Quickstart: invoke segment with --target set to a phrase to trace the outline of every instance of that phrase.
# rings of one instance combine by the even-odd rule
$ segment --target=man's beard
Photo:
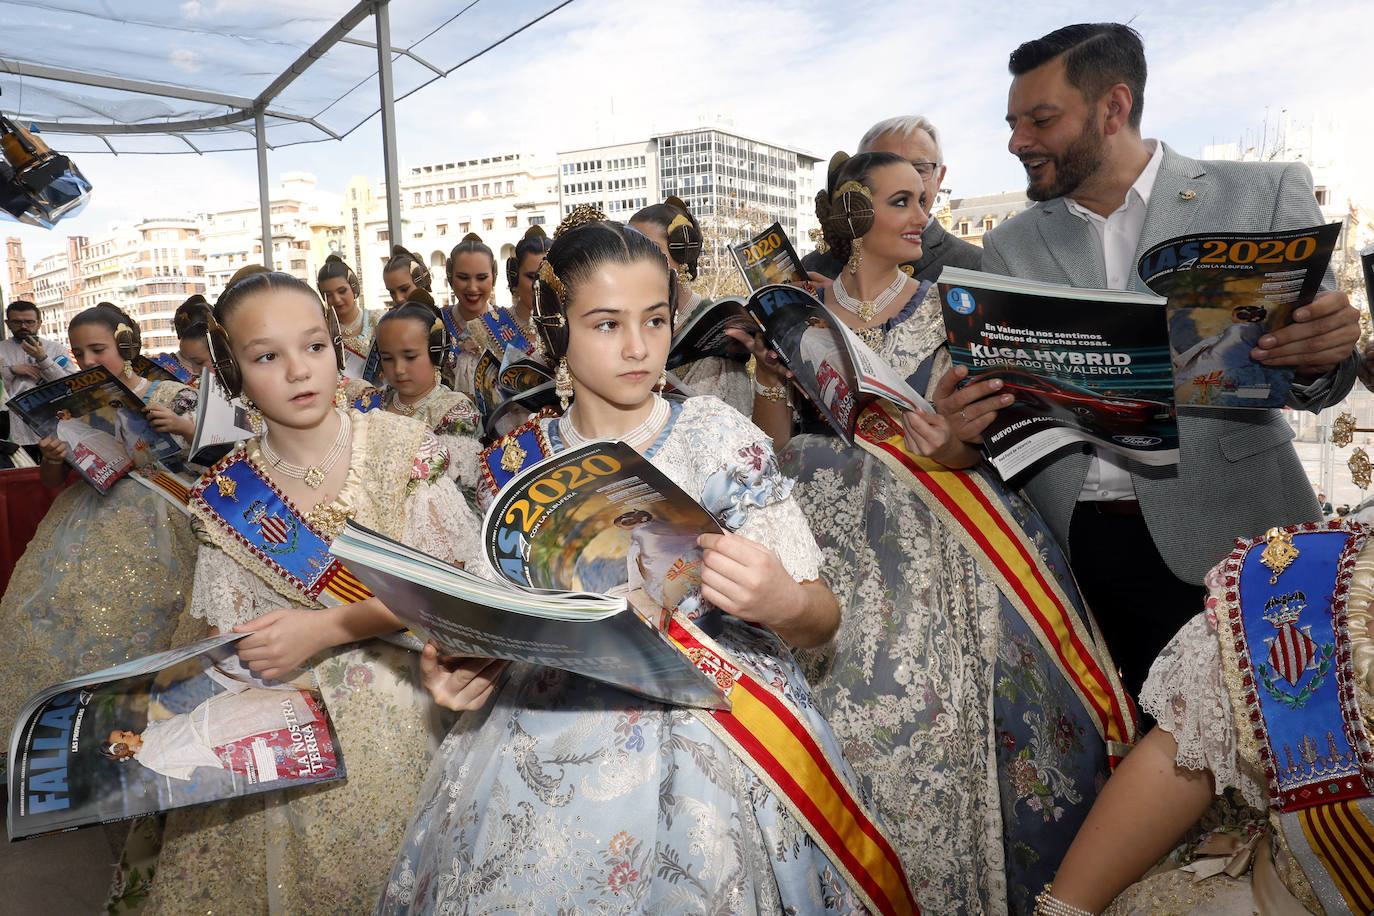
[[[1044,201],[1071,194],[1100,167],[1105,159],[1105,145],[1103,135],[1095,129],[1093,121],[1086,121],[1081,132],[1061,155],[1051,157],[1053,172],[1053,184],[1036,186],[1035,179],[1028,177],[1027,196],[1030,201]]]

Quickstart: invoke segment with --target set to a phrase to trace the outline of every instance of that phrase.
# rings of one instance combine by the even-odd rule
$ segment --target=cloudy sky
[[[1374,17],[1366,0],[1247,2],[1152,0],[1148,3],[1042,2],[917,3],[905,0],[578,0],[504,45],[399,103],[397,112],[402,166],[514,151],[553,153],[724,120],[740,132],[800,147],[826,159],[837,147],[851,150],[868,124],[895,114],[924,112],[944,131],[949,186],[956,197],[1021,188],[1024,175],[1005,148],[1006,57],[1015,45],[1070,22],[1108,18],[1131,22],[1143,34],[1150,66],[1143,125],[1145,135],[1163,138],[1183,154],[1200,155],[1205,144],[1232,141],[1255,143],[1267,123],[1271,136],[1280,121],[1334,123],[1343,129],[1356,197],[1374,205],[1374,95],[1367,65],[1374,48]],[[113,223],[241,205],[256,200],[255,160],[251,152],[198,156],[81,155],[77,161],[97,188],[86,210],[49,233],[5,221],[0,233],[23,237],[29,261],[61,246],[65,234],[99,235]],[[273,184],[283,170],[315,172],[322,188],[341,192],[353,173],[381,179],[380,130],[374,117],[343,141],[284,148],[268,156]]]

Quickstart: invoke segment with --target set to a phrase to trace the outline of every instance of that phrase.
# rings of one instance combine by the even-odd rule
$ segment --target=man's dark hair
[[[14,312],[21,311],[31,311],[39,315],[41,320],[41,310],[38,305],[30,301],[24,300],[14,300],[7,305],[5,312],[7,318],[13,315]]]
[[[1124,83],[1132,94],[1132,107],[1128,120],[1131,127],[1139,130],[1143,108],[1143,95],[1147,72],[1143,47],[1139,34],[1129,26],[1117,23],[1083,23],[1062,27],[1038,39],[1023,43],[1011,53],[1008,66],[1013,77],[1023,75],[1057,58],[1063,57],[1067,81],[1090,102],[1097,100],[1108,88],[1118,83]]]

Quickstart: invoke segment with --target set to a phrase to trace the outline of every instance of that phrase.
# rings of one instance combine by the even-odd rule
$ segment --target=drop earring
[[[654,388],[655,391],[661,394],[666,387],[667,381],[666,369],[661,371],[660,376]]]
[[[862,238],[853,239],[851,254],[847,263],[848,270],[851,276],[856,275],[858,269],[862,263]]]
[[[565,356],[559,360],[555,376],[555,393],[559,400],[561,408],[566,411],[568,407],[570,400],[574,394],[573,379]]]
[[[264,418],[257,405],[244,393],[240,398],[244,407],[248,424],[255,437],[261,438],[265,434],[266,427]]]

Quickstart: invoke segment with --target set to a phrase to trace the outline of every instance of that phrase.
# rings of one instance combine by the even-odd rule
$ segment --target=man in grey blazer
[[[1134,266],[1145,249],[1168,238],[1192,232],[1280,230],[1321,224],[1308,169],[1301,164],[1204,162],[1182,157],[1159,141],[1142,139],[1139,128],[1145,78],[1144,50],[1135,31],[1118,23],[1068,26],[1013,51],[1007,120],[1013,131],[1008,148],[1026,167],[1029,198],[1041,202],[985,235],[982,270],[1071,286],[1146,290]],[[1177,467],[1147,468],[1086,447],[1057,453],[1030,469],[1023,481],[1026,491],[1070,554],[1070,562],[1130,690],[1137,695],[1153,659],[1180,625],[1200,608],[1203,576],[1232,548],[1233,538],[1261,534],[1270,527],[1322,519],[1316,500],[1291,442],[1293,432],[1278,410],[1199,409],[1180,410],[1180,462]],[[1252,357],[1268,365],[1294,367],[1297,376],[1288,406],[1315,411],[1342,400],[1355,380],[1358,315],[1327,275],[1326,291],[1294,314],[1294,324],[1260,339]],[[1008,396],[982,382],[961,391],[943,405],[960,437],[973,442]]]
[[[872,126],[860,141],[858,153],[874,151],[891,152],[911,161],[921,178],[925,189],[924,209],[929,217],[934,207],[936,197],[947,171],[937,130],[928,119],[920,115],[891,117]],[[981,251],[978,247],[949,233],[936,219],[931,218],[922,234],[922,254],[918,260],[907,265],[915,279],[934,281],[945,265],[974,269],[979,267]],[[812,252],[803,259],[803,268],[833,281],[845,264],[827,252]]]

